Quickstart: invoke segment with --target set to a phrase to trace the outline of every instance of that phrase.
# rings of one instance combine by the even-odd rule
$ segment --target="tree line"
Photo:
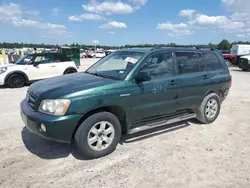
[[[230,43],[228,40],[224,39],[218,44],[211,44],[213,43],[196,45],[195,44],[185,45],[179,45],[175,43],[161,44],[143,44],[133,45],[113,46],[97,45],[97,48],[102,48],[106,50],[111,49],[127,48],[146,47],[158,47],[156,46],[165,47],[193,47],[217,49],[224,50],[230,50],[233,44],[250,44],[250,42],[246,41],[247,42],[241,41]],[[2,42],[4,43],[0,43],[0,48],[6,48],[10,49],[17,48],[25,48],[23,47],[30,48],[57,48],[60,46],[57,44],[53,45],[49,44],[45,44],[41,43],[42,44],[24,43],[12,43]],[[84,49],[94,48],[96,46],[92,45],[87,45],[75,43],[69,45],[68,44],[62,45],[65,46],[78,47]]]

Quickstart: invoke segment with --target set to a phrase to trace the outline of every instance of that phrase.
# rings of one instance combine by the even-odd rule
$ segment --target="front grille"
[[[38,103],[37,97],[33,94],[29,92],[27,92],[27,94],[26,99],[30,107],[34,110],[35,110],[39,107],[37,107]]]

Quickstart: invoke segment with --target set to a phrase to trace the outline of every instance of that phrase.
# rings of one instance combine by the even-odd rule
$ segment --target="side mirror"
[[[145,72],[139,72],[135,77],[135,81],[139,83],[141,82],[150,81],[151,80],[151,76],[147,75],[149,74]]]

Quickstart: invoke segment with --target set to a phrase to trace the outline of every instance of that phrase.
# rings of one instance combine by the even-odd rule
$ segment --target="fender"
[[[24,75],[24,77],[26,81],[26,83],[29,83],[29,78],[28,77],[24,72],[20,71],[16,70],[18,71],[12,71],[7,74],[4,81],[6,83],[10,76],[14,74],[21,74],[23,77]]]

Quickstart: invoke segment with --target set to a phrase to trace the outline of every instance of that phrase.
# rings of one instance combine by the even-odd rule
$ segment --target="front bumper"
[[[26,100],[21,101],[21,116],[24,123],[27,128],[32,132],[42,137],[52,140],[60,142],[69,143],[72,141],[72,137],[74,133],[75,129],[79,122],[81,118],[81,115],[79,114],[63,116],[53,116],[33,111],[28,104]],[[41,128],[41,124],[44,124],[46,127],[46,132],[43,132]]]
[[[5,75],[1,74],[0,75],[0,85],[4,85],[5,83]]]

